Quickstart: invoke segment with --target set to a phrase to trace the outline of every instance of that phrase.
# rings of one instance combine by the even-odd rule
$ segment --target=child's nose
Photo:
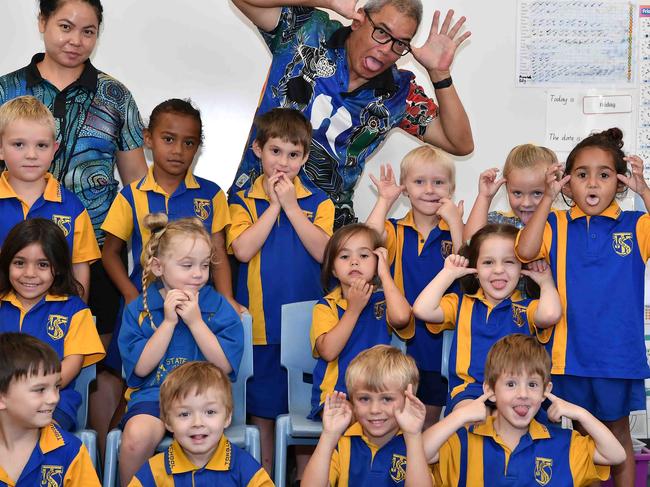
[[[48,404],[55,404],[59,402],[59,390],[56,388],[50,388],[48,396],[47,394],[46,400]]]

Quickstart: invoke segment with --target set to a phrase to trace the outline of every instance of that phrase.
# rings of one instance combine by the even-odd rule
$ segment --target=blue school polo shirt
[[[276,107],[292,108],[301,111],[313,126],[312,142],[302,182],[314,184],[330,196],[338,209],[344,209],[352,217],[352,198],[354,187],[363,171],[366,160],[379,146],[393,127],[400,127],[412,135],[422,137],[427,127],[438,116],[438,107],[415,81],[413,72],[399,69],[395,66],[369,80],[356,90],[348,93],[349,69],[345,43],[352,29],[330,19],[326,11],[305,7],[283,7],[276,28],[271,32],[260,31],[272,54],[271,66],[256,115],[263,114]],[[253,126],[246,147],[246,151],[238,169],[231,193],[249,187],[262,172],[260,160],[251,149],[257,133]],[[345,222],[337,220],[337,228]]]
[[[534,420],[530,423],[528,432],[522,437],[513,452],[506,446],[496,432],[494,426],[494,417],[488,417],[485,423],[458,430],[439,450],[439,461],[434,465],[435,486],[474,487],[530,487],[549,486],[568,487],[588,485],[599,480],[607,480],[611,469],[607,466],[598,466],[593,463],[595,444],[591,437],[580,435],[577,431],[567,430],[552,426],[548,428]]]
[[[602,214],[588,217],[577,206],[567,211],[555,210],[550,213],[545,227],[542,246],[538,257],[546,259],[550,264],[563,306],[563,319],[556,325],[552,340],[548,346],[552,361],[552,373],[589,377],[636,379],[650,377],[644,338],[644,302],[645,264],[650,254],[650,214],[634,211],[622,211],[615,201]]]
[[[4,171],[0,177],[0,233],[0,246],[4,241],[8,233],[16,224],[31,218],[43,218],[53,221],[63,232],[67,241],[73,263],[93,262],[101,257],[100,252],[89,216],[81,201],[71,192],[62,187],[56,179],[49,173],[45,174],[46,185],[43,193],[30,207],[19,197],[11,186],[8,179],[8,172]]]
[[[0,466],[0,487],[34,487],[38,486],[57,487],[99,487],[100,483],[88,452],[80,440],[70,433],[64,431],[54,424],[50,424],[40,430],[40,437],[18,480],[14,482]]]
[[[481,396],[485,363],[489,350],[500,338],[514,333],[537,334],[540,341],[547,342],[552,329],[537,330],[533,319],[540,300],[523,299],[517,290],[494,307],[485,296],[480,287],[476,294],[464,294],[450,293],[443,296],[440,306],[444,314],[443,322],[439,324],[426,323],[428,328],[434,334],[446,329],[455,329],[449,360],[449,385],[451,399],[474,383],[481,387]]]
[[[350,426],[339,440],[338,444],[332,455],[329,474],[329,485],[343,487],[393,487],[405,485],[407,462],[406,445],[401,431],[380,448],[374,444],[366,437],[359,422]]]
[[[115,199],[101,227],[103,231],[107,232],[126,242],[131,242],[131,250],[133,261],[133,269],[130,276],[131,281],[138,290],[142,291],[142,272],[141,257],[143,249],[150,237],[150,232],[143,224],[144,217],[151,213],[166,213],[170,222],[187,217],[197,217],[202,221],[208,233],[213,234],[225,229],[230,222],[228,207],[225,194],[216,183],[195,176],[188,171],[184,180],[170,197],[156,182],[153,173],[153,165],[146,176],[122,189]]]
[[[179,318],[168,347],[156,368],[145,377],[137,376],[134,369],[147,342],[164,319],[164,300],[160,292],[160,283],[154,283],[147,288],[147,299],[151,317],[145,312],[142,295],[126,306],[121,329],[119,333],[118,342],[128,389],[126,395],[129,405],[145,401],[159,402],[159,388],[165,378],[170,371],[188,361],[202,361],[206,360],[187,325]],[[243,329],[239,316],[221,294],[217,292],[209,285],[205,285],[199,292],[198,300],[203,321],[218,339],[225,355],[233,369],[229,376],[232,381],[236,378],[243,351]]]
[[[416,227],[412,210],[402,219],[391,219],[385,222],[386,238],[386,246],[391,264],[391,272],[397,286],[404,294],[411,306],[422,291],[443,267],[445,258],[453,252],[452,240],[448,225],[442,219],[437,227],[433,228],[425,240]],[[415,360],[420,370],[440,372],[442,356],[442,334],[433,334],[427,330],[424,321],[415,318],[415,335],[407,344],[407,351]]]
[[[22,95],[32,95],[46,105],[54,115],[58,146],[50,172],[81,200],[88,212],[95,230],[98,243],[102,246],[104,237],[100,227],[112,202],[117,194],[119,184],[114,175],[117,152],[132,150],[143,146],[142,121],[133,96],[123,84],[109,75],[96,69],[89,60],[85,62],[84,70],[77,80],[61,91],[42,77],[36,65],[44,59],[44,54],[40,53],[33,56],[29,65],[16,71],[0,77],[0,104]]]
[[[345,373],[350,362],[362,351],[379,344],[390,344],[393,330],[388,322],[386,308],[386,301],[383,291],[378,290],[373,293],[359,317],[347,342],[336,359],[328,362],[319,356],[316,347],[316,340],[322,335],[332,330],[339,322],[347,308],[347,300],[343,297],[341,287],[337,287],[331,293],[320,299],[314,307],[310,337],[313,354],[318,360],[314,369],[311,405],[312,409],[310,417],[317,418],[327,395],[334,391],[347,392],[345,381]],[[414,333],[414,325],[412,320],[408,326],[399,330],[394,330],[402,339],[412,338]]]
[[[237,302],[247,307],[253,318],[253,345],[280,344],[280,332],[281,310],[283,304],[317,299],[322,296],[322,289],[320,285],[320,264],[308,252],[283,209],[276,222],[258,253],[248,263],[240,263],[236,295]],[[250,189],[240,191],[230,197],[230,207],[231,225],[228,231],[228,247],[232,252],[232,242],[254,224],[269,207],[269,199],[264,188],[265,176],[260,176]],[[293,181],[299,206],[310,221],[331,237],[333,231],[334,209],[332,202],[323,192],[315,188],[306,189],[296,176]]]
[[[14,293],[12,291],[0,299],[0,332],[19,332],[28,334],[42,340],[53,348],[61,360],[70,355],[83,355],[83,367],[99,362],[105,355],[104,349],[98,334],[92,314],[84,302],[78,296],[57,296],[48,294],[37,303],[27,312]],[[77,410],[81,402],[81,397],[74,389],[75,380],[72,381],[60,391],[60,400],[57,407],[73,420],[76,419]]]
[[[175,440],[165,452],[157,454],[141,467],[129,484],[129,487],[207,486],[232,487],[273,487],[273,483],[267,473],[261,466],[249,453],[233,444],[223,434],[212,457],[204,467],[195,466],[186,455],[181,446]]]

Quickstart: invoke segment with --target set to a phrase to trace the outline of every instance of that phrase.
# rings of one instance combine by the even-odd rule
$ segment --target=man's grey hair
[[[387,5],[391,5],[400,12],[415,20],[418,27],[422,19],[423,11],[421,0],[368,0],[364,7],[365,10],[372,14],[378,12]]]

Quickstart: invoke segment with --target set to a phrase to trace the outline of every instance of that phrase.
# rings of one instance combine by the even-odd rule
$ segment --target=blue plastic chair
[[[259,430],[256,426],[246,425],[246,382],[253,374],[252,325],[252,317],[248,314],[243,314],[242,321],[244,336],[244,349],[236,381],[232,385],[232,391],[234,408],[230,427],[225,430],[225,434],[232,443],[247,450],[257,461],[261,461],[260,436]],[[119,450],[121,442],[121,430],[113,429],[107,436],[106,450],[104,468],[103,487],[118,487],[118,466]],[[172,439],[166,436],[156,449],[157,453],[164,451],[170,446]]]
[[[454,330],[444,330],[443,333],[442,358],[441,367],[441,375],[449,381],[449,361],[452,343],[453,341]]]
[[[275,438],[274,482],[277,487],[286,485],[287,450],[289,445],[316,445],[322,431],[322,423],[306,419],[311,410],[312,384],[305,382],[304,377],[312,375],[317,361],[312,357],[310,338],[310,332],[312,317],[312,310],[317,301],[307,301],[282,305],[281,314],[281,363],[288,371],[288,400],[289,414],[276,417]]]
[[[96,377],[96,366],[93,364],[82,368],[75,381],[74,390],[78,392],[81,396],[82,400],[77,412],[77,425],[78,429],[74,433],[82,442],[86,447],[90,455],[94,467],[96,468],[98,455],[97,450],[97,433],[93,430],[86,429],[87,424],[88,410],[89,387]]]

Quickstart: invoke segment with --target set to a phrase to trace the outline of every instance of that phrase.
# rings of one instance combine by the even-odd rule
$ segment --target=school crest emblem
[[[407,457],[402,455],[397,454],[393,454],[391,467],[390,472],[391,479],[396,483],[404,481],[406,477],[406,473]]]
[[[195,215],[203,221],[204,221],[210,216],[211,210],[211,204],[210,200],[206,199],[194,198],[194,209]]]
[[[534,477],[536,481],[539,485],[543,486],[547,485],[550,481],[552,477],[552,466],[553,460],[548,458],[536,457],[535,460],[535,468]]]
[[[453,242],[448,240],[444,240],[442,241],[441,242],[441,249],[440,247],[442,257],[445,258],[451,255],[453,247],[452,243]]]
[[[68,319],[66,316],[52,314],[48,316],[47,331],[48,336],[54,340],[58,340],[64,337],[64,329],[67,325]]]
[[[525,323],[525,319],[526,307],[513,303],[512,306],[512,315],[513,321],[519,328],[523,327]]]
[[[614,251],[619,255],[624,257],[630,254],[632,250],[633,246],[632,232],[620,232],[618,233],[612,233],[612,240],[613,238],[612,244]]]
[[[375,303],[374,308],[374,315],[376,320],[379,320],[383,318],[385,314],[386,308],[386,301],[383,301]]]
[[[40,485],[46,487],[61,487],[63,484],[63,467],[59,465],[41,465],[41,480]]]
[[[52,215],[52,219],[55,224],[61,229],[66,237],[70,234],[71,230],[71,217],[64,215]]]

